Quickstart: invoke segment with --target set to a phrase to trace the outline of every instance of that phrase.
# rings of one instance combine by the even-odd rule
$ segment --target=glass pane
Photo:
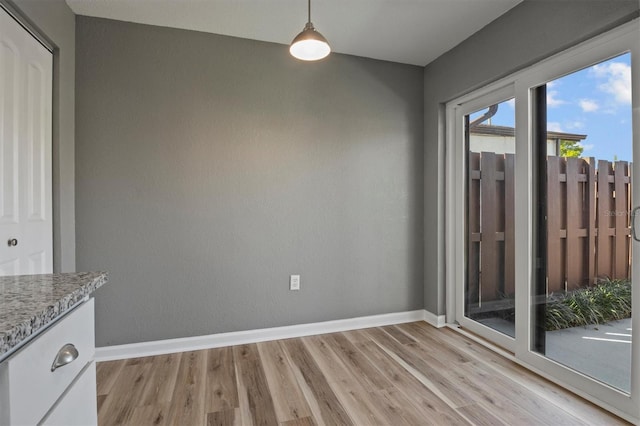
[[[514,217],[515,111],[513,98],[466,116],[467,162],[467,265],[465,301],[465,316],[511,337],[515,337],[515,299]]]
[[[550,82],[546,86],[546,123],[547,156],[541,168],[546,175],[545,196],[546,210],[546,236],[546,284],[540,288],[539,300],[544,300],[544,309],[538,310],[537,325],[543,331],[533,346],[547,357],[625,392],[630,392],[631,338],[631,251],[630,230],[632,151],[630,54],[625,54]]]

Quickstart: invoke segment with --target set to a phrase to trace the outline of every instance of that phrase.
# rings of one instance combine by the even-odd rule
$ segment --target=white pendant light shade
[[[310,0],[308,0],[308,21],[302,32],[297,35],[293,40],[289,49],[292,56],[298,59],[306,61],[314,61],[322,59],[329,55],[331,49],[326,39],[316,30],[311,22],[310,11]]]
[[[308,22],[305,27],[304,30],[295,37],[290,47],[290,54],[300,60],[311,61],[319,60],[328,56],[331,50],[327,41],[320,33],[315,30],[312,23]]]

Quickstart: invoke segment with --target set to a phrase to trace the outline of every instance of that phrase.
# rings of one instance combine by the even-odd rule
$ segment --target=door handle
[[[18,245],[18,240],[14,238],[8,240],[8,246],[10,247],[14,247]]]
[[[631,233],[634,240],[640,242],[640,238],[637,236],[635,222],[635,218],[638,211],[639,209],[640,211],[640,206],[636,206],[636,207],[632,209],[631,214],[630,220],[631,224]]]

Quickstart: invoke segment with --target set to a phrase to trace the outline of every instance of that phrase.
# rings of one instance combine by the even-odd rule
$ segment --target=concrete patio
[[[595,325],[559,330],[546,333],[546,355],[550,358],[585,374],[626,392],[630,392],[631,338],[631,318],[599,325]]]

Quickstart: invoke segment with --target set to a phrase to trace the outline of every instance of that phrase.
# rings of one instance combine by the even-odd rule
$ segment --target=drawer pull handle
[[[51,369],[52,372],[58,368],[66,365],[70,363],[76,359],[79,354],[77,348],[72,344],[65,344],[59,351],[54,360]]]

